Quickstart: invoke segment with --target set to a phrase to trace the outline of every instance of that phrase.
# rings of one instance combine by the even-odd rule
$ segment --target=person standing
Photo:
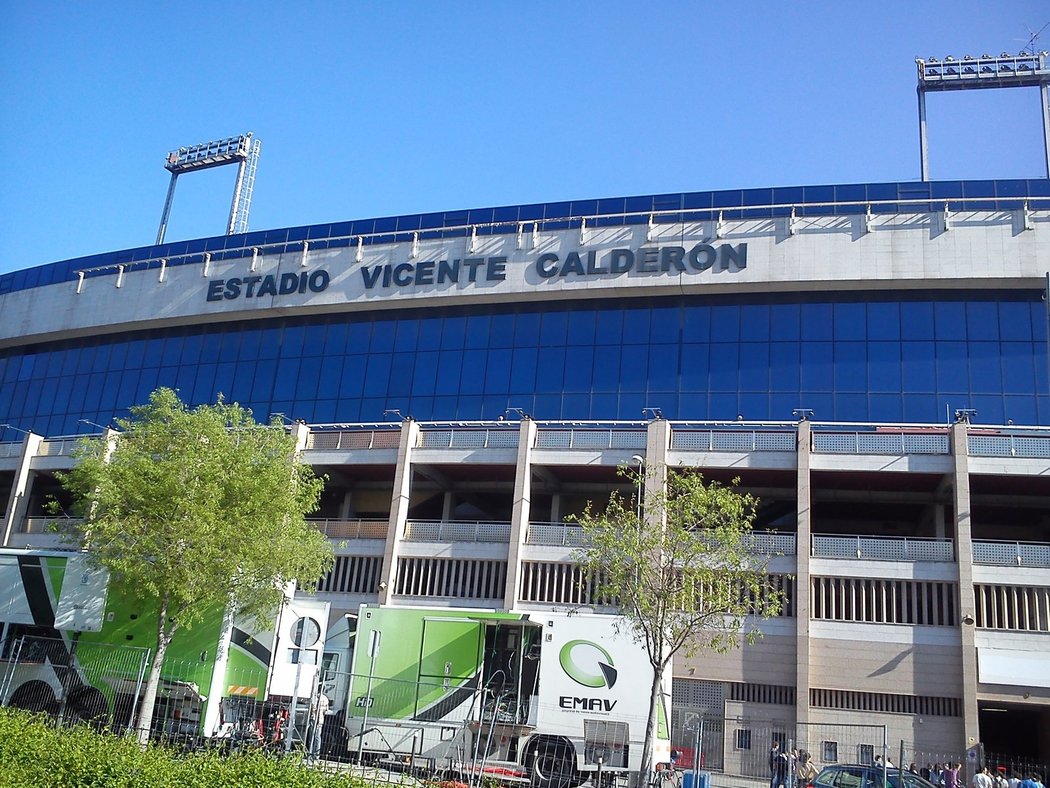
[[[319,690],[316,696],[312,699],[310,711],[310,719],[311,731],[308,754],[310,760],[318,760],[322,746],[322,735],[325,719],[330,707],[330,701],[325,693]]]
[[[770,788],[777,788],[777,767],[781,754],[779,741],[774,741],[769,754]]]
[[[811,760],[811,755],[808,751],[802,750],[799,754],[798,764],[796,770],[796,774],[797,788],[805,788],[811,784],[819,772]]]
[[[943,782],[944,788],[960,788],[959,783],[959,772],[962,764],[948,763],[945,768],[943,774]]]
[[[994,788],[994,784],[991,775],[987,766],[985,766],[974,775],[972,782],[972,788]]]
[[[790,776],[790,761],[788,753],[781,750],[778,743],[775,747],[775,754],[771,752],[771,788],[790,788],[789,780]]]

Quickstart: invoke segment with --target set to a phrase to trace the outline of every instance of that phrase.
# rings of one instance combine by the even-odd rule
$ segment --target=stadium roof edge
[[[507,232],[508,226],[541,222],[545,229],[563,229],[595,216],[595,226],[643,223],[655,214],[663,221],[692,220],[731,211],[738,218],[768,218],[792,214],[851,214],[867,204],[876,213],[896,212],[900,205],[960,201],[977,210],[1016,210],[1029,198],[1050,199],[1050,178],[977,180],[917,181],[737,189],[576,200],[411,214],[308,225],[194,239],[118,250],[35,266],[0,275],[0,294],[77,279],[77,271],[174,257],[173,264],[199,262],[206,252],[222,258],[243,256],[250,247],[309,243],[312,248],[346,246],[353,237],[364,243],[410,240],[413,233],[435,237],[465,236],[467,227],[480,227],[479,233]]]

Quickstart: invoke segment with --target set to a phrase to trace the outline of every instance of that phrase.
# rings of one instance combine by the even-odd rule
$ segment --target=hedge
[[[57,729],[45,718],[18,710],[2,708],[0,712],[0,784],[14,788],[62,787],[77,788],[207,788],[233,786],[255,788],[364,788],[361,779],[347,774],[330,774],[305,766],[299,757],[277,758],[256,752],[227,755],[212,751],[183,754],[159,745],[142,750],[134,739],[97,732],[84,725]]]

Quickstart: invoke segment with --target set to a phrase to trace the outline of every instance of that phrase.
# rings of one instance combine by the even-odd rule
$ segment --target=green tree
[[[617,608],[634,638],[644,645],[652,670],[649,708],[638,785],[644,785],[653,768],[654,742],[662,699],[662,678],[676,653],[691,654],[704,650],[723,653],[745,641],[753,642],[759,635],[754,618],[778,615],[785,598],[767,571],[767,559],[753,551],[752,527],[758,499],[716,481],[706,482],[698,472],[655,467],[642,470],[621,467],[618,473],[642,491],[638,497],[625,497],[615,490],[603,511],[595,512],[590,504],[578,519],[588,542],[576,556],[600,598]]]
[[[60,479],[73,496],[81,522],[73,521],[68,533],[101,566],[110,571],[114,587],[145,601],[154,601],[157,609],[157,642],[136,726],[140,742],[147,740],[166,650],[177,630],[192,627],[206,612],[224,608],[239,616],[268,623],[277,611],[288,582],[311,590],[332,564],[332,553],[326,538],[304,520],[304,515],[316,508],[323,483],[309,467],[297,461],[295,439],[276,421],[264,426],[255,421],[250,410],[222,401],[189,409],[171,389],[162,388],[152,393],[148,404],[132,408],[130,418],[118,420],[118,432],[102,440],[85,440],[78,446],[77,464]]]

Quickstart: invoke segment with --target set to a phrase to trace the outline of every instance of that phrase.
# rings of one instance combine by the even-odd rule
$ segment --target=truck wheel
[[[9,706],[33,712],[42,712],[53,716],[57,710],[57,700],[55,694],[50,685],[40,680],[30,680],[17,688],[11,695],[8,702]]]
[[[540,744],[536,751],[534,767],[536,783],[541,788],[571,788],[582,783],[581,775],[577,772],[573,752],[563,745],[546,745]]]
[[[101,723],[106,721],[108,717],[108,705],[104,694],[95,687],[82,687],[70,693],[67,705],[67,714],[71,719],[80,721]]]

